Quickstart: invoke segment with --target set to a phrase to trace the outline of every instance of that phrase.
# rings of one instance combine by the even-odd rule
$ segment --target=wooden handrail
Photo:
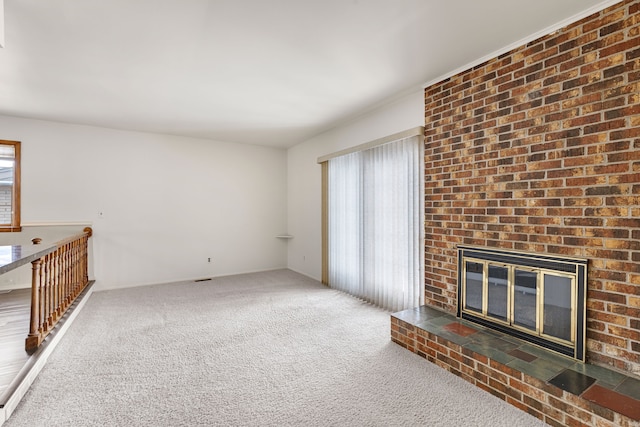
[[[92,235],[91,227],[86,227],[81,234],[63,240],[56,243],[52,251],[32,261],[32,280],[30,329],[25,344],[26,351],[33,354],[69,308],[89,283],[88,274],[88,240]]]

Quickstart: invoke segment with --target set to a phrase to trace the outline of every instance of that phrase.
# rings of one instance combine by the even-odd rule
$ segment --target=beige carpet
[[[4,426],[290,426],[539,426],[543,423],[389,341],[389,313],[287,270],[269,272],[227,277],[197,283],[191,282],[142,287],[94,293],[11,418]]]

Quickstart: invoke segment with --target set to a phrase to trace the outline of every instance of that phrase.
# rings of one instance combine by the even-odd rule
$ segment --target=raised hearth
[[[640,424],[640,380],[613,370],[584,363],[531,344],[495,330],[457,318],[450,314],[425,306],[391,314],[391,337],[394,342],[515,406],[554,426],[580,425],[597,426],[636,426]]]

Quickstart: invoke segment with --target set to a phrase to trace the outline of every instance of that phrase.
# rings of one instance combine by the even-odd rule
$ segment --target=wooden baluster
[[[72,298],[75,299],[77,295],[79,286],[78,273],[78,247],[77,242],[74,242],[73,253],[73,274],[74,278],[73,281],[73,285]]]
[[[75,299],[77,291],[78,284],[77,275],[77,241],[73,243],[72,255],[72,263],[73,287],[71,291],[71,299]]]
[[[48,332],[48,317],[49,295],[50,271],[50,254],[47,254],[44,258],[44,264],[43,262],[44,272],[44,278],[42,290],[42,298],[41,302],[42,310],[42,325],[41,325],[43,333]]]
[[[51,327],[57,323],[57,316],[59,285],[59,280],[60,260],[59,253],[60,249],[59,248],[54,251],[54,272],[52,284],[52,296],[50,309]]]
[[[44,332],[44,326],[46,321],[45,310],[45,299],[46,275],[46,264],[47,256],[45,256],[41,259],[40,272],[40,277],[38,289],[39,297],[39,302],[38,306],[39,314],[39,333],[41,337]]]
[[[86,266],[87,260],[87,253],[86,249],[87,245],[87,237],[85,236],[79,243],[79,255],[80,263],[79,261],[80,273],[81,285],[84,290],[88,282],[87,275],[87,270]]]
[[[71,280],[70,273],[71,275],[70,268],[71,270],[72,253],[71,249],[73,244],[71,243],[67,245],[67,249],[65,253],[65,275],[63,295],[63,311],[66,311],[69,306],[69,285]]]
[[[68,250],[69,244],[66,244],[63,249],[62,260],[62,266],[60,292],[60,309],[61,313],[65,312],[67,308],[66,300],[67,290],[66,292],[68,269],[68,254],[69,256]]]
[[[64,301],[64,297],[63,293],[64,289],[65,259],[65,244],[60,249],[59,272],[58,276],[57,291],[56,297],[57,299],[56,308],[55,312],[58,320],[59,320],[64,312],[63,301]]]
[[[62,293],[64,282],[64,245],[60,247],[58,266],[58,271],[56,285],[56,302],[54,311],[54,315],[56,319],[56,323],[61,318],[62,310]]]
[[[59,319],[65,311],[64,300],[65,295],[64,294],[65,281],[66,267],[66,244],[61,249],[60,270],[60,274],[58,288],[58,302],[56,312]]]
[[[79,243],[79,257],[80,263],[79,261],[80,272],[79,270],[81,284],[82,288],[86,287],[87,283],[87,278],[86,261],[87,263],[86,256],[86,236]]]
[[[83,261],[84,263],[82,252],[82,245],[80,240],[78,243],[77,241],[77,252],[76,252],[78,272],[78,288],[77,292],[79,295],[82,291],[84,287],[83,268]]]
[[[73,243],[69,247],[68,270],[68,279],[67,286],[65,294],[65,298],[67,307],[71,305],[71,300],[70,296],[72,292],[73,286]]]
[[[58,299],[57,312],[64,314],[65,304],[65,278],[66,260],[65,245],[60,246],[60,258],[59,262],[60,268],[58,276]]]
[[[51,312],[53,323],[57,323],[58,315],[57,317],[59,300],[58,298],[59,294],[60,281],[61,263],[61,249],[59,248],[54,252],[55,260],[55,271],[53,287],[53,294]]]
[[[82,240],[82,256],[83,278],[83,282],[85,287],[89,284],[88,270],[88,258],[89,254],[88,243],[89,238],[92,236],[93,231],[91,227],[86,227],[82,230],[85,234]]]
[[[67,305],[71,305],[72,301],[72,297],[73,291],[75,284],[74,270],[75,266],[74,251],[74,243],[72,243],[70,248],[69,271],[69,282],[66,294]]]
[[[40,315],[40,303],[39,298],[41,258],[32,262],[32,275],[31,302],[30,325],[29,333],[25,343],[25,349],[28,353],[34,351],[40,344],[39,338],[40,338],[39,328],[40,320],[39,313]]]
[[[62,251],[60,259],[60,282],[58,292],[58,313],[64,313],[66,308],[67,308],[65,302],[67,296],[65,292],[65,288],[67,273],[67,245],[62,246]]]
[[[70,301],[73,290],[73,288],[75,283],[74,270],[75,266],[74,251],[74,244],[72,244],[71,247],[70,251],[69,272],[69,286],[67,292],[67,297]]]
[[[49,269],[48,273],[47,294],[46,316],[47,322],[47,331],[51,330],[53,324],[51,314],[52,314],[53,300],[53,289],[55,281],[55,256],[53,252],[49,258]]]
[[[87,253],[87,241],[88,237],[85,236],[79,243],[80,272],[81,283],[83,288],[88,284]]]
[[[79,255],[80,263],[79,261],[80,271],[81,285],[83,289],[85,288],[88,283],[88,277],[87,275],[88,271],[86,267],[87,261],[87,253],[86,246],[87,237],[85,236],[79,243]]]
[[[53,324],[57,323],[57,314],[56,316],[58,305],[59,279],[60,273],[60,247],[54,252],[54,277],[52,291],[51,317],[53,321],[52,325]]]
[[[69,271],[69,284],[68,288],[67,293],[68,304],[70,305],[71,303],[71,296],[73,291],[74,283],[75,285],[74,270],[75,266],[74,253],[74,245],[72,244],[70,252]]]
[[[69,282],[69,286],[67,292],[67,297],[68,303],[70,306],[71,302],[71,296],[73,292],[73,289],[75,285],[74,268],[75,268],[74,249],[74,244],[72,244],[70,252],[70,258],[69,273],[70,277]]]
[[[48,254],[43,257],[42,270],[42,282],[40,294],[41,299],[40,297],[41,316],[40,315],[41,322],[40,326],[42,334],[46,331],[47,317],[46,306],[47,308],[47,298],[48,274],[48,268],[49,256]]]
[[[79,241],[81,242],[78,242],[78,273],[79,285],[81,289],[83,289],[85,285],[84,261],[84,254],[83,241]]]
[[[57,262],[56,249],[51,255],[51,277],[49,285],[49,303],[47,308],[48,314],[48,318],[49,330],[51,330],[54,324],[53,314],[55,309],[56,280],[57,268]]]
[[[54,294],[52,310],[52,317],[55,325],[59,318],[60,298],[61,275],[62,269],[62,248],[58,248],[55,252],[56,263],[56,272],[54,284]]]
[[[86,275],[84,265],[86,261],[84,247],[84,238],[78,242],[78,255],[79,277],[79,283],[82,291],[86,285]]]
[[[74,242],[73,249],[72,263],[73,263],[72,271],[73,279],[73,287],[71,291],[71,298],[74,299],[77,291],[78,282],[77,277],[77,242]]]

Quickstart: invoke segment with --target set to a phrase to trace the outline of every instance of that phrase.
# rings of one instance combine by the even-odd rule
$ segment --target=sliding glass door
[[[328,161],[327,198],[328,282],[331,287],[345,291],[386,309],[395,311],[419,305],[422,301],[423,206],[422,199],[422,137],[413,136],[333,158]]]

